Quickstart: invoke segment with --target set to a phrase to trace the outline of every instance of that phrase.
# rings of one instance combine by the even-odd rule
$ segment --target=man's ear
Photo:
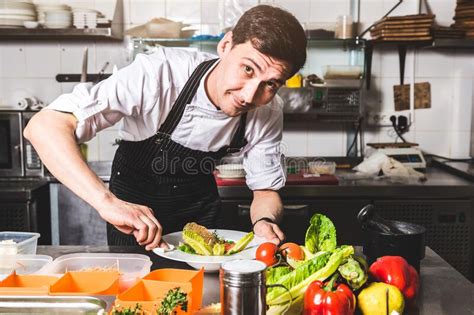
[[[221,58],[224,56],[231,50],[232,46],[232,31],[228,31],[224,36],[219,42],[217,48],[217,52],[220,58]]]

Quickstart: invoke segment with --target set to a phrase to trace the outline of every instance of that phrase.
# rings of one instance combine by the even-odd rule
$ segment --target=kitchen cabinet
[[[330,199],[283,199],[284,209],[284,214],[280,226],[285,234],[287,241],[295,242],[300,244],[304,244],[305,233],[309,225],[309,221],[314,213],[320,213],[329,217],[334,223],[337,229],[337,238],[339,244],[347,244],[360,245],[362,242],[362,232],[358,223],[355,219],[360,209],[371,202],[367,199],[332,200]],[[225,228],[247,231],[251,230],[250,211],[251,199],[243,199],[239,200],[223,200],[222,204]]]
[[[106,223],[99,215],[97,211],[84,201],[78,197],[65,186],[59,183],[51,183],[51,199],[53,238],[53,245],[107,245],[106,227]]]
[[[405,200],[387,199],[380,199],[373,202],[378,213],[385,218],[395,220],[405,221],[422,225],[426,228],[426,245],[430,247],[460,272],[474,282],[474,231],[473,208],[473,201],[469,199],[461,200],[434,200],[412,199]]]
[[[41,234],[38,244],[51,245],[51,229],[50,210],[49,187],[46,182],[36,181],[0,181],[0,231],[12,231],[37,232]]]

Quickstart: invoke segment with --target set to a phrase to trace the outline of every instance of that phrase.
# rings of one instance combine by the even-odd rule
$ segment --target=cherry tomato
[[[231,250],[235,245],[235,243],[229,243],[227,242],[224,244],[225,248],[225,252],[227,252]]]
[[[256,255],[256,259],[263,262],[268,266],[272,266],[278,262],[276,255],[278,251],[278,246],[270,242],[265,242],[267,243],[263,243],[257,248]]]
[[[304,252],[301,248],[300,246],[295,243],[288,242],[280,246],[279,250],[282,252],[283,256],[287,256],[295,260],[303,260],[304,258]]]

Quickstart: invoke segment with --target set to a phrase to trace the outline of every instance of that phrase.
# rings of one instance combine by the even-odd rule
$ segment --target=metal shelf
[[[184,38],[133,38],[132,40],[136,42],[140,42],[146,44],[176,45],[177,44],[202,44],[217,45],[221,38],[206,39]],[[361,47],[365,46],[366,40],[362,39],[308,39],[308,46],[335,47],[342,47],[346,46],[355,47]]]
[[[111,27],[106,28],[84,29],[69,28],[65,29],[56,29],[38,28],[34,29],[18,28],[0,28],[0,40],[86,40],[109,41],[123,41],[124,13],[124,9],[123,0],[116,0],[113,18],[111,22]]]
[[[124,38],[120,35],[114,35],[112,29],[113,28],[80,29],[71,28],[67,29],[41,29],[43,28],[35,29],[13,28],[12,29],[6,28],[0,28],[0,39],[5,40],[93,40],[116,41],[120,41]]]

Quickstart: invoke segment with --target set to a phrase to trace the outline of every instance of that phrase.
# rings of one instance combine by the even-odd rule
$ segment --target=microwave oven
[[[23,130],[28,122],[36,112],[30,111],[0,111],[0,178],[5,177],[44,177],[44,167],[37,153],[30,142],[23,137]]]

